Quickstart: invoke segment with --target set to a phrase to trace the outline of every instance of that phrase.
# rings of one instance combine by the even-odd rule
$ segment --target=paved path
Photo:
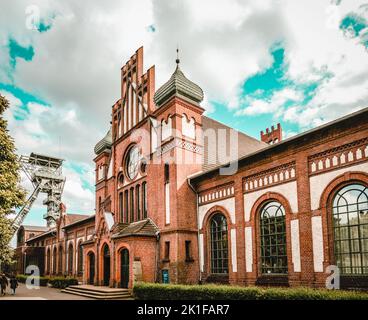
[[[47,287],[40,287],[40,289],[28,289],[25,285],[20,283],[16,291],[16,295],[12,296],[10,293],[11,291],[9,287],[7,289],[6,296],[0,297],[0,302],[4,300],[95,300],[93,299],[84,297],[65,293],[61,292],[60,289],[53,288]]]

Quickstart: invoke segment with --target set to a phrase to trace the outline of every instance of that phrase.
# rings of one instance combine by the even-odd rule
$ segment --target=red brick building
[[[368,138],[367,109],[281,142],[281,126],[261,133],[261,142],[204,116],[200,104],[203,98],[202,90],[183,75],[177,59],[177,68],[167,83],[155,92],[154,67],[143,72],[143,51],[141,47],[121,69],[121,98],[113,105],[111,127],[107,134],[96,146],[96,240],[85,246],[86,270],[90,261],[95,261],[94,278],[86,271],[85,281],[113,286],[131,286],[134,280],[185,283],[197,283],[201,281],[218,281],[235,284],[270,284],[324,286],[327,266],[337,264],[344,279],[356,280],[361,285],[368,272],[367,206]],[[237,166],[230,175],[220,167],[230,161]],[[342,199],[349,201],[345,214],[340,216]],[[340,236],[343,232],[351,236],[347,239]]]
[[[16,269],[17,273],[25,274],[27,266],[34,265],[38,266],[42,276],[70,276],[78,278],[82,282],[84,265],[83,258],[83,243],[89,241],[95,234],[94,221],[95,215],[68,214],[65,211],[57,222],[55,228],[27,226],[22,226],[17,233],[17,241],[16,258],[17,264]]]
[[[341,276],[341,285],[350,287],[368,286],[368,108],[283,141],[281,125],[261,133],[261,140],[257,140],[203,115],[201,88],[185,77],[179,66],[179,60],[172,76],[163,86],[155,91],[155,68],[143,71],[143,48],[140,48],[121,69],[121,97],[111,108],[111,125],[105,137],[96,144],[96,213],[95,217],[64,225],[64,238],[50,240],[51,258],[61,240],[64,244],[63,251],[69,246],[69,233],[73,239],[73,249],[83,247],[83,283],[119,287],[131,287],[135,281],[184,283],[215,282],[245,285],[254,285],[325,286],[329,266],[338,265]],[[78,243],[78,226],[83,230],[83,240]],[[46,258],[47,266],[54,265]]]

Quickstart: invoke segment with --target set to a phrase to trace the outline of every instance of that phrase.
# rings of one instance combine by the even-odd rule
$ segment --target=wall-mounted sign
[[[169,271],[167,269],[163,269],[165,270],[162,270],[162,283],[169,283]]]

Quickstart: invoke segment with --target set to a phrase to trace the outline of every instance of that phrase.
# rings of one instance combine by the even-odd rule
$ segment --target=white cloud
[[[7,114],[10,129],[20,153],[46,151],[88,168],[89,182],[93,183],[93,146],[106,132],[110,119],[111,106],[120,96],[120,68],[142,44],[145,49],[145,68],[156,64],[156,89],[168,79],[175,67],[175,50],[178,43],[180,48],[181,67],[186,76],[201,86],[205,94],[204,105],[209,113],[214,112],[214,102],[223,103],[239,115],[250,116],[271,112],[277,117],[306,128],[328,121],[367,105],[368,56],[364,47],[355,40],[345,37],[337,25],[344,15],[359,8],[362,1],[342,1],[337,7],[329,0],[278,0],[249,0],[191,1],[187,0],[159,1],[144,0],[139,2],[113,0],[107,3],[95,0],[89,1],[88,6],[73,0],[58,1],[28,0],[13,1],[4,0],[0,14],[0,81],[14,84],[41,97],[49,103],[50,108],[34,103],[29,105],[30,115],[22,109],[19,99],[7,93],[13,107]],[[246,79],[271,66],[273,62],[270,47],[280,40],[285,46],[285,56],[288,67],[287,77],[297,84],[307,84],[314,80],[323,82],[313,99],[305,106],[300,105],[301,93],[293,87],[275,92],[269,99],[242,97],[241,87]],[[10,68],[7,45],[10,36],[23,46],[33,45],[35,54],[31,62],[17,59],[16,71],[8,77]],[[27,15],[26,8],[30,5],[38,5],[42,18],[55,13],[51,29],[43,34],[26,28]],[[85,202],[91,200],[87,190],[77,190],[78,177],[71,175],[67,200],[73,203],[72,194],[80,192]],[[24,121],[14,121],[13,112],[27,116]],[[295,101],[289,108],[284,107],[286,101]],[[152,24],[156,32],[148,31]],[[245,102],[250,105],[244,109]]]
[[[279,114],[283,109],[285,103],[290,101],[297,102],[302,100],[304,96],[301,92],[290,88],[285,88],[274,92],[272,96],[269,100],[261,99],[258,98],[256,99],[253,98],[245,99],[249,106],[243,109],[237,111],[236,115],[255,115],[278,112]]]

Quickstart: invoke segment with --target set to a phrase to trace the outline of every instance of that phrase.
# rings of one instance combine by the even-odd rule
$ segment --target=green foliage
[[[179,285],[163,284],[145,283],[141,282],[134,285],[133,292],[135,299],[142,300],[232,300],[368,300],[368,293],[352,291],[317,289],[301,287],[297,288],[276,288],[246,287],[219,285],[210,284],[206,285]]]
[[[33,279],[38,280],[39,280],[40,287],[41,286],[47,286],[48,282],[49,284],[50,278],[48,277],[43,277],[39,276],[39,277],[34,276]],[[27,279],[30,276],[21,274],[22,275],[17,275],[16,277],[19,283],[25,283]]]
[[[19,185],[19,166],[15,152],[15,148],[14,141],[7,131],[7,121],[3,119],[3,114],[9,107],[9,103],[4,97],[0,95],[0,262],[5,263],[10,263],[12,260],[12,251],[9,245],[12,237],[12,233],[11,224],[7,216],[14,208],[18,208],[24,204],[25,192]]]
[[[78,285],[78,280],[74,278],[66,277],[67,278],[61,277],[57,277],[55,278],[51,278],[49,282],[50,283],[52,287],[57,288],[63,289],[69,286],[74,285]]]
[[[78,285],[78,280],[74,278],[68,277],[53,277],[55,278],[49,277],[33,277],[35,278],[39,278],[40,284],[40,286],[47,286],[49,283],[52,287],[57,288],[63,289],[71,285]],[[21,283],[25,283],[27,279],[30,276],[22,274],[21,274],[16,276],[17,280]]]

